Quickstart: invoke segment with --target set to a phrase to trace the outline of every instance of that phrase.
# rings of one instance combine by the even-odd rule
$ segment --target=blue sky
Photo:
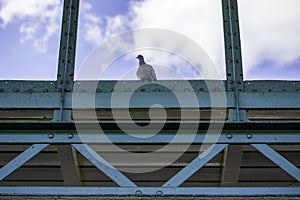
[[[163,28],[177,32],[186,36],[198,43],[207,53],[215,64],[219,72],[221,78],[225,78],[224,51],[221,4],[219,0],[192,0],[186,1],[178,0],[81,0],[80,18],[77,47],[76,64],[76,72],[92,50],[104,41],[114,35],[129,30],[139,28]],[[1,46],[0,79],[19,79],[52,80],[56,78],[61,16],[62,8],[62,0],[0,0],[0,38]],[[300,42],[299,38],[300,32],[300,0],[239,0],[240,19],[245,79],[275,79],[300,80]],[[197,79],[206,77],[197,72],[185,61],[169,53],[145,50],[137,50],[119,58],[109,66],[102,79],[130,79],[137,79],[134,75],[137,65],[136,54],[144,53],[147,62],[157,67],[158,79]],[[169,69],[161,69],[160,66],[167,66]]]

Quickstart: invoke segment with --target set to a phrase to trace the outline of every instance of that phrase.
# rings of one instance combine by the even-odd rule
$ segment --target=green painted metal
[[[111,108],[111,97],[113,93],[125,94],[134,91],[134,98],[129,106],[117,106],[113,108],[149,108],[155,101],[163,101],[166,108],[182,108],[172,96],[174,92],[181,93],[187,96],[192,93],[196,95],[199,104],[198,108],[211,108],[211,93],[222,95],[222,87],[225,87],[227,101],[225,106],[229,113],[228,122],[233,122],[234,126],[241,126],[239,130],[234,128],[223,130],[217,143],[226,145],[231,144],[260,144],[271,143],[278,144],[299,143],[299,129],[285,129],[276,130],[271,126],[278,126],[273,122],[260,126],[264,130],[248,128],[254,125],[258,126],[260,124],[247,122],[246,109],[300,109],[300,81],[243,81],[243,72],[238,15],[237,0],[222,0],[227,80],[189,80],[192,90],[186,87],[182,80],[159,81],[147,84],[135,90],[136,81],[100,81],[95,89],[88,86],[96,84],[92,81],[73,81],[74,74],[79,4],[79,0],[64,0],[60,47],[57,77],[57,81],[0,81],[0,108],[5,109],[52,109],[54,113],[54,120],[44,123],[51,128],[43,130],[34,130],[36,123],[29,122],[22,130],[6,130],[0,123],[0,138],[2,143],[9,144],[72,144],[78,148],[83,141],[74,130],[61,129],[57,128],[65,122],[67,127],[72,125],[71,111],[74,107],[72,103],[72,94],[73,84],[85,85],[81,91],[83,102],[88,95],[95,94],[95,108]],[[112,170],[111,176],[118,175],[122,178],[115,178],[120,185],[131,187],[109,188],[79,188],[63,187],[52,190],[48,187],[39,188],[13,187],[0,187],[0,193],[14,195],[33,194],[88,195],[92,194],[103,195],[107,194],[124,195],[139,195],[143,194],[154,195],[215,195],[219,194],[226,195],[300,195],[299,188],[240,188],[180,188],[176,187],[154,188],[137,187],[117,172]],[[166,143],[173,138],[174,134],[171,129],[146,141],[141,139],[134,138],[117,131],[107,131],[112,142],[128,144],[137,143],[151,143],[155,144]],[[276,163],[285,164],[288,168],[292,168],[281,158],[274,154],[273,159]],[[203,142],[204,135],[200,130],[193,142],[198,143]],[[96,143],[91,132],[86,142]],[[8,125],[13,126],[23,125],[13,121]],[[16,168],[9,166],[3,171],[8,172]],[[92,108],[83,104],[80,108]],[[179,178],[175,185],[181,184]],[[25,155],[26,160],[32,155]],[[101,163],[94,162],[102,168]],[[23,162],[17,162],[17,167]],[[196,165],[191,167],[199,167],[196,161]],[[224,107],[221,103],[218,108]],[[293,167],[298,174],[299,170]],[[211,86],[209,91],[207,84]],[[88,156],[91,161],[94,158]],[[244,124],[239,123],[246,120]],[[119,87],[115,88],[118,82]],[[180,142],[185,142],[185,138]],[[284,126],[288,127],[287,122]],[[164,85],[169,87],[160,86]]]

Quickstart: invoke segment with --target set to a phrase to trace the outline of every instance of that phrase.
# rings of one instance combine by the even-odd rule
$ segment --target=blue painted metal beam
[[[46,133],[14,133],[11,132],[7,133],[0,133],[0,140],[2,144],[12,144],[16,143],[23,144],[42,143],[57,144],[65,144],[88,143],[110,143],[119,143],[128,144],[132,143],[143,144],[152,144],[150,143],[164,144],[169,143],[173,140],[176,133],[167,133],[155,135],[153,138],[151,134],[141,134],[141,138],[133,137],[129,135],[121,133],[106,133],[106,136],[102,136],[97,133],[85,133],[81,136],[76,133],[68,132],[70,133],[52,133],[54,132]],[[205,140],[208,142],[214,142],[222,144],[238,144],[242,143],[246,144],[261,143],[286,144],[291,143],[300,143],[299,133],[287,132],[283,132],[274,134],[270,133],[240,133],[224,132],[220,136],[217,141],[213,140]],[[181,136],[181,141],[173,141],[172,143],[176,144],[185,143],[190,143],[191,137],[194,137],[194,134],[185,133],[185,137]],[[203,142],[206,134],[197,134],[192,142],[196,144]]]
[[[162,187],[177,187],[180,185],[185,181],[197,171],[202,168],[205,164],[213,158],[219,153],[226,147],[229,145],[227,144],[214,144],[216,145],[212,145],[202,153],[194,159],[194,160],[181,170],[163,185]]]
[[[68,196],[95,196],[93,195],[102,196],[142,196],[146,195],[155,196],[176,196],[180,195],[203,196],[296,196],[300,195],[300,187],[233,187],[186,187],[172,188],[150,187],[138,187],[140,188],[128,187],[124,188],[120,187],[0,187],[0,195],[24,195],[61,196],[65,195]]]
[[[300,109],[300,92],[289,92],[285,93],[277,92],[267,92],[269,93],[261,92],[240,92],[240,109],[285,109]],[[55,109],[60,108],[60,93],[58,92],[25,93],[0,93],[0,104],[1,108],[13,109],[18,108],[22,109],[37,108],[41,109],[46,108],[50,108]],[[140,92],[135,95],[130,104],[130,108],[149,108],[149,105],[154,102],[153,99],[156,99],[155,104],[159,98],[161,99],[163,104],[168,108],[188,107],[189,108],[194,106],[179,106],[178,102],[173,98],[172,93],[166,92],[154,92],[144,93]],[[111,108],[111,93],[96,93],[95,96],[95,108]],[[195,92],[199,104],[196,108],[209,108],[211,105],[210,98],[210,94],[206,92]],[[91,106],[83,104],[79,105],[72,105],[72,93],[65,93],[64,109],[81,108],[91,108]],[[227,92],[226,97],[226,102],[225,107],[230,108],[234,108],[234,93],[230,92]],[[82,98],[86,97],[94,94],[82,93]],[[129,108],[121,104],[119,106],[115,105],[115,108]],[[224,107],[224,105],[220,103],[219,105],[215,105],[215,107]],[[186,94],[183,91],[182,95]],[[221,92],[219,96],[222,96]]]
[[[118,170],[112,166],[98,154],[90,147],[88,145],[84,144],[72,144],[73,147],[87,159],[93,164],[100,170],[110,178],[121,187],[138,187],[124,175]]]
[[[0,181],[2,180],[13,172],[20,167],[29,160],[33,157],[40,152],[50,144],[35,144],[31,146],[22,153],[5,165],[0,169]]]
[[[300,181],[300,169],[299,169],[293,164],[286,159],[266,144],[252,144],[253,148],[254,147],[260,152],[264,155],[281,168],[285,171],[290,175],[295,178],[299,183]]]

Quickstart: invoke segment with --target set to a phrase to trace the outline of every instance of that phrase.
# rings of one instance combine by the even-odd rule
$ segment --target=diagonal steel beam
[[[290,162],[285,158],[275,151],[270,147],[266,144],[250,144],[255,148],[261,153],[268,158],[277,165],[285,171],[290,175],[295,178],[299,183],[300,181],[300,169],[298,169],[295,165]]]
[[[177,187],[185,181],[191,176],[219,153],[226,147],[229,145],[227,144],[216,144],[211,146],[206,150],[194,159],[190,164],[185,167],[175,175],[168,181],[161,187]]]
[[[135,184],[119,171],[115,168],[112,166],[98,154],[97,154],[92,148],[85,144],[72,144],[73,147],[87,159],[93,164],[100,170],[110,178],[121,187],[137,187]]]
[[[27,149],[12,160],[0,169],[0,181],[2,181],[2,180],[13,172],[20,167],[25,163],[36,155],[49,145],[50,144],[34,144]]]

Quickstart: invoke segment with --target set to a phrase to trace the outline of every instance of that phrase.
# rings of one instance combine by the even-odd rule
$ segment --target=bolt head
[[[54,138],[54,134],[53,133],[49,133],[48,136],[49,139],[53,139]]]
[[[251,133],[247,133],[246,135],[247,139],[252,139],[253,135]]]
[[[232,134],[228,134],[225,136],[229,139],[232,139],[233,137],[233,135]]]
[[[135,194],[140,195],[142,195],[142,191],[141,190],[137,190],[135,193]]]
[[[73,133],[69,133],[68,136],[69,139],[71,139],[75,136],[74,135]]]

